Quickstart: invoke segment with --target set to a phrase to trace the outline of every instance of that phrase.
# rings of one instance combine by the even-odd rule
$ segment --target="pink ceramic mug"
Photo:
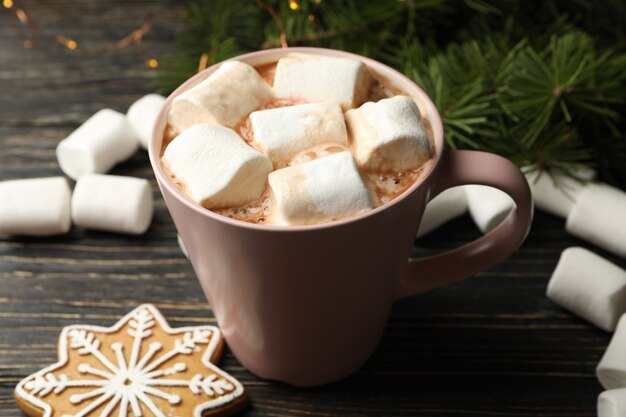
[[[217,64],[191,78],[170,96],[157,122],[149,149],[151,162],[161,191],[205,294],[212,306],[219,325],[231,350],[243,365],[258,376],[304,386],[323,384],[343,378],[358,369],[368,358],[380,341],[391,307],[396,299],[414,295],[468,277],[503,260],[520,246],[529,231],[532,215],[532,203],[528,184],[517,168],[507,160],[493,154],[471,151],[443,151],[443,126],[438,112],[426,94],[404,75],[378,62],[346,52],[313,48],[287,48],[255,52],[233,58],[254,65],[274,62],[291,51],[350,58],[361,60],[402,90],[418,99],[431,122],[436,146],[436,163],[409,189],[391,202],[356,217],[321,225],[284,227],[258,225],[235,220],[215,214],[194,203],[172,185],[160,165],[159,158],[167,111],[174,97],[196,84],[218,68]],[[425,259],[409,260],[409,256],[424,209],[428,201],[447,188],[464,184],[483,184],[501,189],[512,197],[516,205],[504,222],[483,237],[449,252]]]

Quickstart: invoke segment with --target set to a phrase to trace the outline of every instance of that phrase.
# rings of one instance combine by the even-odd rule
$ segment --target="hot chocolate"
[[[414,99],[395,89],[381,76],[359,61],[343,58],[331,58],[294,54],[273,63],[246,69],[240,62],[224,65],[204,81],[177,97],[171,106],[161,151],[162,163],[174,184],[191,199],[218,214],[252,223],[275,225],[299,225],[325,223],[353,216],[387,203],[407,190],[433,160],[433,136],[428,119],[422,115]]]

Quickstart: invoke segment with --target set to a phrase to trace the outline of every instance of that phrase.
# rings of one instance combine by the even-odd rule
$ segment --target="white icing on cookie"
[[[41,398],[51,395],[56,395],[73,388],[93,388],[70,396],[70,403],[77,404],[92,400],[76,414],[61,417],[87,417],[95,410],[105,406],[99,413],[99,417],[113,417],[112,412],[120,404],[118,417],[130,417],[129,407],[134,417],[143,417],[140,404],[151,411],[155,417],[166,417],[154,402],[152,398],[160,398],[175,406],[181,403],[181,396],[163,391],[161,387],[176,387],[189,390],[197,396],[204,395],[214,398],[197,406],[194,412],[194,417],[201,417],[204,410],[215,408],[241,397],[244,389],[238,381],[211,363],[211,358],[222,338],[216,326],[197,326],[172,329],[154,306],[147,304],[138,307],[110,328],[95,326],[70,326],[63,329],[59,347],[60,357],[58,362],[22,380],[16,387],[16,394],[27,402],[44,410],[43,417],[51,417],[53,409]],[[164,363],[177,357],[199,351],[206,346],[201,362],[212,372],[207,375],[197,374],[190,379],[175,379],[170,376],[186,371],[187,367],[182,361],[165,368],[160,368]],[[55,376],[52,372],[67,364],[69,349],[77,350],[78,354],[95,358],[100,365],[96,367],[80,362],[76,369],[90,378],[74,380],[63,374]],[[142,343],[153,334],[152,329],[157,322],[168,335],[181,335],[174,340],[174,346],[167,352],[157,355],[163,346],[158,342],[152,342],[141,358]],[[104,347],[98,337],[99,333],[114,333],[128,323],[128,334],[133,337],[133,344],[128,357],[121,342],[116,342]],[[111,362],[102,352],[103,348],[115,352],[116,363]]]

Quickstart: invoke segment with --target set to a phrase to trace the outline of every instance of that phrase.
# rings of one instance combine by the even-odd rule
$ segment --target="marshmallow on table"
[[[626,416],[626,388],[622,388],[620,389],[616,389],[605,391],[599,395],[597,403],[597,417],[622,417]]]
[[[148,146],[151,135],[158,116],[165,103],[166,99],[158,94],[149,94],[135,101],[130,107],[126,115],[127,119],[134,130],[139,140],[140,144],[144,149],[148,149]]]
[[[417,168],[432,156],[431,145],[421,120],[421,114],[414,100],[406,96],[396,96],[388,99],[383,99],[375,103],[369,102],[356,109],[351,110],[346,113],[346,119],[355,148],[355,155],[358,165],[368,170],[399,171]]]
[[[584,181],[592,180],[595,176],[595,171],[588,169],[582,169],[572,172],[579,180],[564,174],[560,174],[552,175],[546,172],[531,171],[525,174],[529,184],[533,198],[534,204],[538,208],[560,217],[566,218],[571,210],[577,197],[585,186]]]
[[[250,113],[272,98],[271,88],[250,65],[238,61],[226,61],[206,79],[189,90],[181,94],[174,99],[168,114],[168,123],[180,132],[196,124],[214,124],[233,128],[239,123]]]
[[[106,173],[116,164],[130,158],[137,149],[139,145],[136,134],[123,114],[110,109],[104,109],[97,112],[82,125],[65,139],[60,142],[56,149],[57,158],[60,166],[64,173],[75,180],[83,174]]]
[[[167,147],[163,156],[163,163],[183,185],[186,193],[191,199],[209,209],[239,206],[259,197],[265,188],[268,173],[272,172],[272,163],[266,156],[247,145],[234,130],[225,127],[203,124],[199,124],[188,129],[174,139]]]
[[[564,250],[548,285],[547,292],[547,297],[557,304],[599,327],[607,331],[613,331],[621,315],[626,312],[626,272],[610,262],[584,248],[572,247]]]
[[[617,327],[607,348],[601,360],[596,369],[596,374],[601,385],[606,389],[610,390],[618,388],[626,388],[626,315],[623,315],[619,320]]]
[[[269,175],[268,180],[273,194],[276,224],[283,225],[301,225],[318,223],[354,215],[372,208],[368,191],[360,176],[352,155],[348,150],[308,162],[275,171]]]
[[[339,103],[344,111],[358,106],[365,101],[371,80],[371,76],[366,66],[360,61],[347,58],[325,57],[302,54],[292,54],[279,60],[276,67],[273,87],[275,95],[280,98],[300,99],[308,102],[331,101]]]
[[[428,203],[426,207],[417,233],[417,237],[423,236],[429,233],[445,223],[464,214],[467,210],[467,198],[463,187],[455,187],[445,190]]]
[[[319,144],[326,143],[334,143],[348,146],[347,132],[342,111],[338,103],[328,102],[323,102],[290,106],[253,112],[250,117],[254,134],[254,140],[258,142],[264,152],[274,163],[287,161],[300,152]]]
[[[71,193],[67,181],[64,177],[11,180],[0,182],[0,234],[14,235],[46,236],[67,233],[71,226],[70,217],[70,203]]]
[[[500,224],[508,214],[514,206],[514,202],[509,195],[498,189],[491,187],[480,185],[468,185],[464,187],[467,199],[469,212],[474,222],[482,233],[486,233]]]
[[[93,174],[81,176],[77,181],[72,198],[72,219],[75,225],[89,229],[108,231],[132,234],[142,234],[148,229],[153,215],[153,197],[149,182],[144,179],[129,177]]]
[[[576,202],[567,218],[566,225],[566,230],[576,236],[622,257],[626,257],[626,193],[618,189],[605,184],[588,184],[578,195]]]

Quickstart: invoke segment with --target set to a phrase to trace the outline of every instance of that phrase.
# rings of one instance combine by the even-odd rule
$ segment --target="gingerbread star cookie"
[[[219,358],[224,345],[219,329],[214,326],[197,326],[172,329],[156,307],[147,304],[138,307],[111,327],[76,325],[64,328],[59,339],[58,351],[59,361],[23,379],[15,388],[15,398],[22,409],[31,417],[198,417],[230,415],[244,407],[246,397],[243,386],[237,380],[213,365]]]

